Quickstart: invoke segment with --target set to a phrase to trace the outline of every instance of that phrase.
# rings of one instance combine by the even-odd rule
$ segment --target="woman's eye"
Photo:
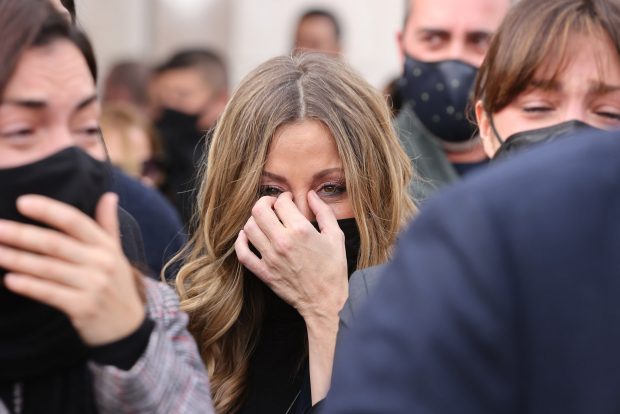
[[[607,111],[600,111],[595,113],[597,114],[597,115],[602,117],[616,121],[620,121],[620,114],[618,113],[611,112]]]
[[[83,135],[91,137],[98,137],[101,135],[101,131],[99,127],[86,127],[78,130],[77,129],[77,133]]]
[[[273,197],[277,197],[284,192],[280,189],[276,187],[270,186],[261,186],[259,190],[259,196],[261,197],[268,196]]]
[[[323,185],[319,191],[319,193],[328,196],[334,196],[342,194],[342,193],[346,192],[346,188],[344,185],[338,184],[325,184],[327,185]]]
[[[25,138],[31,136],[34,132],[34,130],[30,128],[23,128],[21,129],[4,131],[0,133],[1,136],[7,138]]]
[[[525,107],[524,106],[523,111],[529,113],[542,113],[552,111],[552,108],[547,106],[531,106],[529,107]]]

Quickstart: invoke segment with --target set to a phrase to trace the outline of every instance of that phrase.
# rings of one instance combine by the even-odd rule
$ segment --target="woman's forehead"
[[[3,100],[10,99],[29,99],[44,100],[50,103],[64,101],[78,101],[95,93],[95,84],[85,59],[77,47],[67,40],[57,40],[47,45],[30,48],[23,53],[19,60],[15,70],[5,89]]]

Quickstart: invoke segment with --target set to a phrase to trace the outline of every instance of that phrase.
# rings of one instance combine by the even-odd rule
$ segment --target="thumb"
[[[324,234],[334,234],[341,231],[336,218],[331,208],[321,200],[319,196],[313,191],[308,192],[308,203],[315,216],[321,233]]]
[[[118,195],[114,193],[108,192],[101,197],[97,206],[95,216],[97,222],[106,233],[114,239],[114,241],[120,245],[120,234],[118,218]]]

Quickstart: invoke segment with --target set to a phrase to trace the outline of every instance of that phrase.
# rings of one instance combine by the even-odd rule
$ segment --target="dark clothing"
[[[113,176],[112,191],[118,194],[120,206],[128,211],[136,220],[142,233],[146,255],[146,261],[150,275],[158,279],[164,264],[176,254],[182,247],[186,240],[186,236],[183,230],[183,226],[177,212],[159,192],[143,185],[138,181],[128,176],[117,168],[113,168]]]
[[[203,159],[208,144],[211,131],[205,131],[198,128],[199,114],[187,114],[171,109],[165,109],[156,124],[162,140],[166,157],[165,163],[166,177],[165,191],[169,196],[180,214],[183,221],[189,230],[190,227],[198,185],[197,178],[200,164]]]
[[[462,177],[485,166],[489,164],[489,160],[482,161],[471,163],[454,163],[452,164],[455,169],[461,178]]]
[[[265,299],[265,308],[262,327],[259,341],[250,362],[247,399],[238,414],[255,414],[264,413],[285,414],[290,409],[289,414],[304,413],[303,409],[309,407],[311,403],[306,338],[306,327],[303,319],[296,310],[274,294],[271,290],[261,283],[263,295]]]
[[[416,202],[421,202],[440,188],[458,180],[460,175],[448,159],[439,139],[426,130],[409,105],[405,105],[395,120],[395,127],[403,148],[411,160],[416,175],[411,184],[410,191]]]
[[[400,242],[394,260],[387,268],[378,287],[358,316],[358,322],[345,337],[335,362],[334,375],[325,413],[546,413],[620,413],[620,358],[617,353],[620,348],[620,219],[620,133],[610,135],[573,137],[541,146],[475,174],[429,203]]]

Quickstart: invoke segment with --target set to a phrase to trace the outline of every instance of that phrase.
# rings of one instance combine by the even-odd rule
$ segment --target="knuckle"
[[[276,237],[273,241],[273,247],[276,253],[280,255],[287,255],[292,250],[293,246],[292,242],[291,241],[288,237]]]
[[[254,205],[251,210],[252,216],[255,216],[260,215],[264,207],[264,203],[262,202],[264,197],[258,200]]]
[[[305,237],[311,234],[310,227],[304,223],[294,223],[291,227],[290,229],[293,234],[297,236]]]

